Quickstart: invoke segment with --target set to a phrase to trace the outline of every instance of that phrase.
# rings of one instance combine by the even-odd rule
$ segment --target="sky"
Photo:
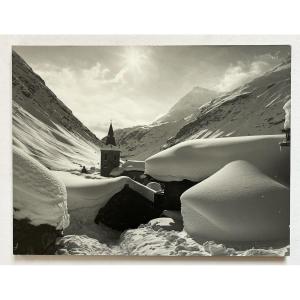
[[[75,116],[100,138],[105,137],[111,119],[115,129],[148,124],[167,112],[176,102],[193,88],[197,86],[213,90],[220,93],[227,92],[259,76],[279,64],[281,60],[290,54],[290,48],[286,46],[251,46],[244,46],[15,46],[14,49],[32,68],[38,74],[44,79],[46,84],[72,111]]]

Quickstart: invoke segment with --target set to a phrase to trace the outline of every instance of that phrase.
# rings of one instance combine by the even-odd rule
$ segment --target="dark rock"
[[[43,224],[38,226],[31,225],[27,219],[19,220],[13,219],[13,253],[16,255],[22,255],[26,254],[33,255],[48,255],[55,254],[56,248],[56,239],[62,236],[62,232],[54,227],[47,224]]]
[[[137,228],[139,225],[148,223],[152,219],[159,217],[162,212],[162,210],[154,207],[153,203],[148,200],[138,193],[130,189],[127,184],[121,191],[113,196],[104,207],[100,209],[96,218],[95,221],[97,224],[100,222],[111,228],[116,230],[123,231],[127,229]]]

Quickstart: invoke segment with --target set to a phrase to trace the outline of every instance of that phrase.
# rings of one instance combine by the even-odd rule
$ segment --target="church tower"
[[[101,175],[107,177],[111,174],[110,173],[114,168],[119,167],[120,161],[120,150],[116,145],[112,123],[110,123],[110,127],[109,128],[107,138],[106,136],[105,146],[101,148]]]

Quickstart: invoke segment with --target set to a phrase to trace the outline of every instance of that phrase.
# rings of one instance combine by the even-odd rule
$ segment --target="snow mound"
[[[14,218],[18,220],[25,219],[29,219],[31,224],[37,226],[43,224],[48,224],[58,229],[65,229],[69,224],[69,217],[67,209],[67,194],[65,185],[50,171],[48,169],[21,150],[13,146],[13,196]]]
[[[97,179],[93,177],[89,179],[83,174],[77,175],[61,171],[54,171],[52,172],[64,182],[67,190],[68,198],[68,207],[71,218],[71,223],[66,232],[67,234],[82,233],[87,229],[86,225],[95,227],[94,221],[98,213],[99,209],[103,207],[115,194],[119,192],[128,184],[130,188],[143,196],[153,203],[155,191],[125,176],[114,178],[107,178]],[[95,230],[93,228],[93,236],[98,237],[94,234]]]
[[[291,115],[291,101],[289,100],[283,107],[283,108],[285,112],[285,116],[284,129],[290,129]]]
[[[245,160],[258,167],[261,171],[278,180],[285,182],[289,182],[289,151],[284,149],[281,151],[278,145],[283,139],[284,135],[263,135],[261,136],[229,137],[224,138],[195,140],[185,141],[152,156],[145,161],[145,173],[161,181],[179,181],[186,179],[193,181],[200,181],[210,176],[227,164],[232,161],[239,160]]]
[[[112,176],[120,176],[123,172],[128,171],[139,171],[144,172],[145,168],[145,162],[143,161],[131,160],[127,160],[118,167],[113,169],[110,174]]]
[[[197,241],[215,240],[220,241],[264,241],[285,240],[289,240],[289,188],[283,185],[262,173],[258,168],[245,161],[235,161],[228,164],[212,176],[183,193],[181,197],[182,209],[185,230]]]

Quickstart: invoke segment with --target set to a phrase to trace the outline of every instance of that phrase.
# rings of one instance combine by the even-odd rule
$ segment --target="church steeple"
[[[108,133],[105,139],[105,146],[101,147],[101,160],[100,164],[101,168],[101,175],[106,177],[110,176],[110,172],[115,168],[119,167],[120,163],[120,155],[121,151],[116,145],[112,123],[110,123],[110,127],[109,128]]]
[[[106,140],[106,145],[111,145],[116,146],[116,142],[115,140],[114,133],[112,125],[112,121],[110,124],[110,126],[108,132],[108,134]]]

